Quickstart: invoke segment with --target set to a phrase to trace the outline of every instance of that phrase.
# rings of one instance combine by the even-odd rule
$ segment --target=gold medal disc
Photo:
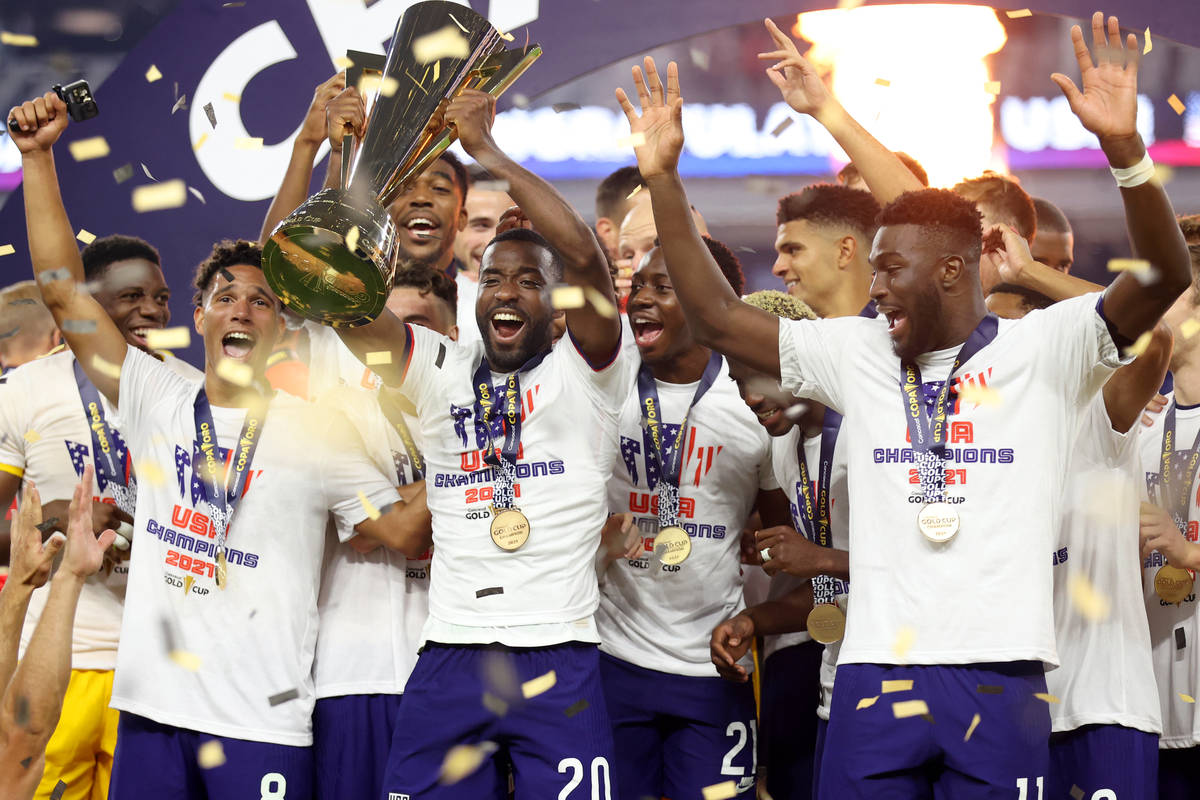
[[[1154,579],[1154,591],[1163,601],[1173,604],[1179,604],[1192,593],[1194,582],[1194,577],[1189,571],[1166,563],[1156,573]]]
[[[653,551],[665,565],[678,565],[682,563],[689,557],[691,549],[691,540],[687,533],[682,527],[672,526],[660,529],[654,540]]]
[[[218,588],[222,590],[226,589],[228,584],[227,560],[223,550],[218,553],[216,564],[215,577]]]
[[[918,517],[918,526],[922,534],[930,541],[936,543],[945,543],[954,538],[960,528],[960,518],[957,510],[945,502],[932,502],[925,505],[921,510]]]
[[[501,509],[493,508],[492,512],[493,516],[490,526],[491,537],[496,545],[506,551],[511,552],[520,549],[527,541],[530,535],[530,524],[528,519],[520,510],[513,508],[505,508]]]
[[[846,620],[844,614],[836,604],[824,603],[815,606],[807,618],[807,629],[813,640],[823,644],[830,644],[841,640],[844,636]]]

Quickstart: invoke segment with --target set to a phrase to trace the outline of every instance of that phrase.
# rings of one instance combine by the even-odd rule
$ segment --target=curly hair
[[[397,271],[393,281],[393,288],[412,288],[418,290],[422,296],[431,293],[445,303],[452,321],[457,318],[458,284],[444,272],[425,265],[415,265],[409,268]]]
[[[209,256],[197,266],[193,283],[196,289],[193,300],[196,306],[202,306],[204,293],[210,288],[214,276],[222,270],[237,265],[251,265],[261,270],[262,249],[257,243],[242,239],[234,240],[225,239],[215,243]]]
[[[161,267],[160,255],[156,248],[141,238],[118,234],[114,234],[95,239],[82,250],[80,254],[84,269],[85,279],[89,281],[96,280],[106,268],[115,262],[132,259],[144,259]]]
[[[560,256],[554,248],[543,236],[532,229],[517,227],[508,230],[495,236],[484,248],[484,254],[496,244],[511,241],[529,243],[546,250],[551,255],[551,267],[550,274],[546,276],[552,283],[562,281],[564,269]]]
[[[745,286],[745,279],[740,261],[732,251],[724,243],[706,235],[701,237],[713,258],[716,262],[724,276],[737,295],[741,295]]]
[[[816,320],[817,316],[807,304],[782,291],[774,290],[761,290],[750,294],[743,298],[744,302],[781,318],[791,320]]]
[[[941,189],[927,189],[902,194],[881,210],[877,220],[879,226],[915,225],[926,229],[930,234],[942,238],[941,245],[955,249],[969,262],[978,262],[982,248],[982,216],[973,203],[952,191]]]
[[[873,237],[880,208],[878,204],[869,192],[832,184],[812,184],[802,190],[779,198],[777,209],[777,224],[781,225],[791,221],[804,220],[817,226],[849,228],[868,241]]]
[[[1015,179],[989,170],[978,177],[962,181],[953,187],[953,191],[973,202],[983,214],[991,217],[1000,222],[1013,226],[1023,238],[1031,243],[1037,231],[1037,213],[1033,200]]]

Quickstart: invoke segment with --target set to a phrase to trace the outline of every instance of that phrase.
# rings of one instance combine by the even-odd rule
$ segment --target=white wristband
[[[1120,188],[1131,188],[1142,185],[1154,177],[1155,171],[1154,164],[1148,153],[1136,164],[1127,168],[1109,168]]]

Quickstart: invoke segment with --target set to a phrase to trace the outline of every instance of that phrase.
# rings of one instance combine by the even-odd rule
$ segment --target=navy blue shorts
[[[639,800],[645,797],[700,798],[705,787],[733,780],[740,791],[753,797],[755,780],[757,732],[752,684],[736,684],[717,677],[683,676],[645,669],[601,653],[601,674],[612,722],[617,755],[613,770],[622,799]]]
[[[1050,713],[1046,702],[1033,696],[1047,691],[1040,661],[946,666],[901,666],[870,664],[840,664],[821,765],[819,797],[841,800],[912,800],[916,798],[940,800],[1048,800]],[[914,709],[906,701],[924,701],[929,713],[903,716]],[[903,683],[884,694],[883,681],[912,681],[912,689],[903,689]],[[980,719],[971,729],[976,713]]]
[[[767,789],[774,800],[810,800],[814,783],[814,757],[818,718],[816,713],[820,700],[819,676],[824,646],[820,642],[808,641],[775,651],[766,660],[762,668],[761,697],[761,746],[760,757],[766,768]]]
[[[317,800],[341,800],[345,798],[360,798],[374,800],[381,794],[383,779],[402,696],[389,694],[369,694],[323,698],[316,701],[313,717],[314,751]]]
[[[214,736],[166,725],[126,712],[121,712],[108,800],[147,800],[151,798],[170,798],[174,800],[218,800],[248,798],[266,800],[310,800],[313,796],[313,753],[311,747],[299,747]],[[219,766],[203,769],[199,763],[200,747],[215,740],[220,743],[225,762]]]
[[[1158,766],[1158,735],[1118,725],[1087,725],[1071,731],[1052,734],[1050,741],[1051,775],[1047,797],[1078,797],[1082,800],[1152,800],[1156,794]],[[1194,797],[1200,786],[1193,786],[1189,795]]]
[[[617,796],[612,787],[612,731],[600,684],[598,648],[594,645],[572,643],[542,648],[517,648],[429,644],[422,652],[407,683],[392,741],[380,799],[387,800],[488,800],[507,797],[507,766],[510,761],[518,797],[570,800],[609,800]],[[460,745],[484,746],[486,755],[478,769],[450,784],[439,781],[449,750]],[[541,677],[544,690],[525,699],[525,683]],[[555,673],[553,685],[546,688],[549,672]]]
[[[1161,749],[1158,754],[1159,758],[1158,783],[1159,800],[1195,800],[1198,786],[1200,788],[1200,747]]]

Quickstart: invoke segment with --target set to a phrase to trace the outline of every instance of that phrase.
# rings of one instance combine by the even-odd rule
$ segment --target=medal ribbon
[[[900,373],[901,398],[905,409],[912,450],[916,453],[918,475],[926,503],[941,502],[945,500],[945,473],[943,463],[947,433],[948,399],[955,372],[996,337],[998,330],[998,319],[989,313],[982,319],[961,348],[935,400],[931,415],[927,416],[923,408],[921,372],[916,362],[902,362]]]
[[[837,412],[827,408],[823,420],[815,503],[813,496],[813,487],[805,453],[803,436],[798,437],[796,450],[800,479],[797,489],[797,528],[810,540],[822,547],[832,548],[830,493],[833,456],[843,417]],[[835,603],[838,581],[831,576],[821,575],[812,578],[815,604]]]
[[[247,409],[246,416],[233,453],[231,464],[227,472],[222,470],[222,465],[218,460],[218,441],[210,404],[205,389],[201,386],[194,402],[194,420],[202,459],[198,468],[193,467],[194,472],[200,476],[202,493],[209,508],[217,538],[217,553],[219,558],[224,553],[228,527],[249,478],[252,459],[260,440],[268,408],[265,399]]]
[[[1190,514],[1190,497],[1200,463],[1200,431],[1198,431],[1180,480],[1176,486],[1171,461],[1176,449],[1176,404],[1173,397],[1165,413],[1164,427],[1161,454],[1160,474],[1162,499],[1167,504],[1167,510],[1181,533],[1186,536],[1186,530]]]
[[[549,354],[547,350],[535,356],[506,378],[503,402],[497,402],[491,376],[492,371],[485,355],[474,374],[475,412],[477,419],[482,419],[490,448],[482,460],[493,468],[493,503],[496,508],[506,509],[515,507],[516,464],[520,446],[522,422],[521,417],[522,402],[519,375],[533,369]],[[498,414],[502,414],[504,421],[504,440],[498,456],[491,425]]]
[[[657,485],[659,529],[679,525],[679,489],[683,444],[688,420],[691,410],[710,389],[719,373],[722,363],[722,356],[714,351],[711,355],[673,441],[668,442],[662,418],[662,408],[653,374],[650,368],[644,364],[640,367],[637,382],[643,426],[649,431],[652,446],[646,456],[653,459],[659,473],[659,480]]]
[[[119,444],[119,438],[106,420],[103,403],[98,391],[87,376],[79,362],[75,360],[72,365],[87,424],[91,433],[92,455],[98,489],[102,491],[107,487],[118,508],[132,517],[136,503],[136,481],[127,473],[126,461],[127,449]]]
[[[422,455],[404,418],[404,413],[393,397],[381,391],[378,400],[381,410],[400,437],[409,458],[414,481],[419,481],[425,478],[425,466]],[[406,479],[401,474],[398,479],[402,482]]]

